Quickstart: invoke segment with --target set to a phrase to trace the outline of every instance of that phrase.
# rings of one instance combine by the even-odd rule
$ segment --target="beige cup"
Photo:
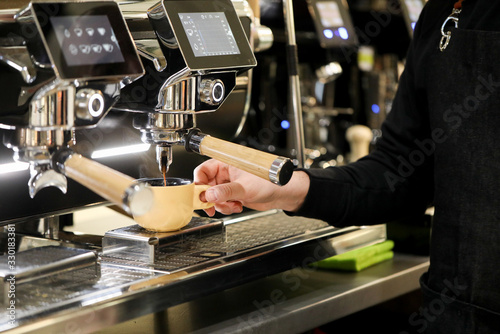
[[[154,203],[151,210],[144,215],[134,216],[134,220],[141,226],[146,229],[159,232],[168,232],[178,230],[189,223],[193,215],[193,210],[206,209],[212,207],[213,203],[202,202],[199,198],[200,194],[208,189],[211,186],[205,185],[195,185],[190,179],[176,178],[170,178],[166,178],[167,186],[162,185],[164,182],[162,178],[152,179],[142,179],[140,181],[149,183],[154,194]]]

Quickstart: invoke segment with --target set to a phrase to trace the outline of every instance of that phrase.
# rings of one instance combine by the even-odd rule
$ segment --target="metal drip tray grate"
[[[59,310],[62,308],[68,308],[72,306],[78,306],[84,302],[89,304],[93,300],[101,300],[117,294],[121,294],[128,289],[131,283],[150,278],[155,277],[158,273],[138,269],[122,268],[106,264],[101,264],[101,275],[99,279],[89,280],[83,276],[70,280],[54,282],[51,278],[37,281],[36,284],[27,284],[16,290],[16,304],[19,306],[16,311],[18,318],[38,313],[47,312],[51,310]]]
[[[186,237],[182,238],[175,236],[175,242],[172,242],[171,236],[161,233],[147,232],[148,238],[144,238],[142,233],[138,234],[136,240],[130,233],[130,227],[111,231],[112,243],[109,236],[104,239],[103,245],[112,244],[111,251],[107,252],[105,247],[104,256],[106,260],[116,264],[137,266],[170,272],[181,270],[212,260],[232,255],[252,249],[264,246],[268,247],[278,242],[297,236],[303,236],[312,231],[327,230],[332,231],[336,229],[321,221],[304,218],[292,218],[280,212],[275,212],[258,217],[250,217],[234,223],[229,219],[223,226],[221,221],[206,220],[208,225],[216,224],[219,228],[209,233],[198,235],[191,233],[189,228],[178,233],[186,232]],[[151,246],[151,238],[161,239],[155,244],[156,248]],[[196,228],[199,228],[200,221],[198,217]],[[144,257],[148,252],[152,257]]]
[[[35,291],[29,291],[32,294],[37,291],[39,287],[43,290],[45,286],[60,286],[70,282],[80,281],[83,282],[91,282],[97,280],[100,275],[100,267],[97,254],[92,251],[56,246],[45,246],[31,249],[18,253],[15,258],[15,265],[9,265],[13,261],[8,261],[8,255],[0,256],[0,304],[7,305],[9,302],[9,296],[14,284],[17,291],[22,291],[26,290],[25,286],[29,284],[38,287]]]
[[[68,321],[67,313],[72,313],[69,318],[84,319],[84,311],[104,303],[109,308],[119,308],[126,304],[138,312],[135,316],[142,315],[141,310],[133,308],[137,301],[133,298],[148,298],[150,312],[165,308],[165,303],[179,303],[204,293],[207,281],[212,283],[207,287],[216,286],[222,290],[225,284],[234,285],[247,275],[245,270],[257,271],[261,275],[267,275],[266,267],[263,262],[274,259],[277,250],[286,250],[285,254],[293,253],[300,257],[318,245],[317,241],[321,239],[328,250],[339,253],[352,249],[385,240],[385,226],[362,228],[358,227],[339,229],[320,221],[298,217],[289,217],[281,212],[267,212],[242,218],[227,220],[197,220],[184,231],[167,235],[141,231],[137,226],[127,227],[123,232],[114,230],[113,243],[108,250],[100,254],[100,276],[89,279],[93,273],[90,267],[81,268],[80,275],[61,276],[54,282],[54,276],[44,276],[34,281],[29,279],[16,290],[16,318],[21,328],[40,319],[54,318],[63,323]],[[0,319],[8,319],[7,309],[3,308],[0,312]],[[0,331],[11,328],[9,323],[0,322]],[[144,248],[153,253],[145,257]],[[223,271],[223,284],[213,284],[219,282]],[[124,240],[132,240],[132,243],[119,244]],[[263,255],[270,256],[264,261]],[[282,271],[287,269],[284,263]]]

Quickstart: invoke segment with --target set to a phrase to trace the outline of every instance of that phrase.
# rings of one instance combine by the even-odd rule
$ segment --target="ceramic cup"
[[[206,209],[212,207],[213,203],[202,202],[199,197],[201,193],[207,190],[211,186],[205,185],[195,185],[191,179],[167,177],[166,180],[167,185],[165,187],[163,178],[158,178],[140,179],[139,182],[147,182],[153,190],[154,196],[154,203],[151,210],[146,214],[138,216],[134,216],[134,220],[141,226],[146,229],[159,232],[168,232],[178,230],[189,223],[193,215],[193,210]]]

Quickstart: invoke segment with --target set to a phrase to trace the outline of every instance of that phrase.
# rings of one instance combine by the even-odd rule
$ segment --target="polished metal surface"
[[[0,61],[3,62],[21,74],[25,82],[29,84],[33,82],[36,78],[36,71],[33,63],[30,58],[30,56],[25,46],[13,46],[9,47],[0,47]]]
[[[161,50],[157,40],[153,39],[145,39],[141,40],[134,40],[138,51],[138,54],[147,59],[153,62],[155,67],[156,71],[160,72],[166,69],[167,65],[167,62]]]
[[[293,9],[293,4],[291,0],[283,0],[283,7],[286,33],[287,37],[287,47],[289,66],[289,92],[290,96],[289,105],[293,113],[293,126],[297,163],[298,167],[305,167],[305,152],[304,133],[302,113],[302,107],[300,83],[298,72],[298,60]]]
[[[396,253],[393,259],[376,265],[359,272],[344,272],[324,270],[318,270],[313,267],[301,267],[286,271],[192,301],[171,307],[163,311],[152,314],[101,330],[97,334],[131,334],[141,332],[153,334],[176,334],[193,333],[197,334],[254,333],[269,333],[278,334],[307,333],[322,325],[419,289],[419,278],[428,268],[429,258]],[[374,332],[380,331],[379,323],[372,323]],[[347,333],[339,329],[338,333]]]
[[[102,118],[110,108],[119,96],[119,83],[100,84],[96,85],[89,84],[87,88],[77,88],[80,84],[73,82],[55,80],[39,88],[33,96],[30,104],[28,124],[24,127],[41,131],[48,130],[69,130],[79,127],[87,126],[88,127],[96,125]]]
[[[277,157],[273,162],[269,170],[269,180],[273,183],[280,185],[285,185],[291,178],[293,171],[294,167],[293,165],[288,168],[284,168],[286,164],[291,164],[291,161],[287,158],[281,157]]]
[[[259,25],[255,29],[254,47],[254,51],[257,52],[262,52],[271,48],[274,42],[274,36],[272,32],[272,30],[267,27]]]
[[[190,151],[200,154],[201,154],[201,149],[200,151],[201,144],[203,140],[207,135],[202,133],[199,131],[191,131],[188,136],[189,139],[187,140],[188,142],[186,143]]]
[[[159,96],[159,102],[156,108],[162,112],[194,112],[196,108],[197,89],[196,84],[197,81],[195,77],[184,77],[184,72],[179,72],[181,75],[170,82],[168,80],[164,83]],[[170,79],[173,79],[173,75]]]
[[[47,278],[41,278],[34,284],[24,283],[16,293],[16,320],[14,324],[8,322],[8,310],[1,310],[0,331],[11,329],[13,333],[19,332],[54,333],[76,325],[83,333],[97,330],[135,317],[162,310],[167,307],[188,301],[215,291],[220,291],[251,280],[300,265],[303,256],[311,256],[316,259],[385,240],[385,225],[366,228],[338,229],[316,220],[288,216],[278,211],[274,211],[230,219],[224,222],[226,232],[206,235],[194,234],[163,245],[155,251],[154,264],[142,260],[131,251],[125,259],[100,253],[101,277],[96,281],[68,280],[55,285]],[[88,322],[90,315],[94,321]]]
[[[30,249],[20,253],[13,257],[16,260],[8,261],[9,255],[4,255],[0,257],[0,305],[9,306],[11,300],[16,300],[10,292],[16,292],[23,291],[26,285],[43,285],[42,279],[52,285],[56,286],[60,283],[70,280],[96,281],[100,275],[100,266],[96,252],[80,249],[57,246],[45,246]],[[27,293],[32,288],[26,288]]]
[[[168,253],[171,249],[164,250],[166,248],[171,247],[180,242],[184,243],[190,239],[195,240],[212,235],[216,235],[220,238],[224,238],[223,232],[225,228],[222,220],[193,217],[190,223],[178,231],[172,232],[154,232],[146,230],[138,225],[134,225],[109,231],[105,233],[102,244],[102,251],[103,255],[118,259],[128,259],[134,261],[142,261],[148,264],[154,264],[159,262],[161,257],[156,255]]]

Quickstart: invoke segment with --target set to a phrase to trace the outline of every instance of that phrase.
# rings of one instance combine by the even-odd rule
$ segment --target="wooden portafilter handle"
[[[197,129],[193,129],[185,136],[185,146],[186,150],[210,157],[238,168],[260,177],[278,185],[285,185],[291,178],[295,167],[289,158],[279,156],[268,153],[226,141],[203,134]]]
[[[255,18],[260,19],[260,1],[258,0],[250,0],[248,2],[254,14]]]
[[[57,171],[76,181],[99,195],[109,201],[117,205],[133,216],[140,216],[148,212],[152,208],[154,200],[154,195],[152,189],[145,183],[140,183],[131,177],[76,153],[69,149],[63,149],[54,153],[52,160],[53,168]]]

